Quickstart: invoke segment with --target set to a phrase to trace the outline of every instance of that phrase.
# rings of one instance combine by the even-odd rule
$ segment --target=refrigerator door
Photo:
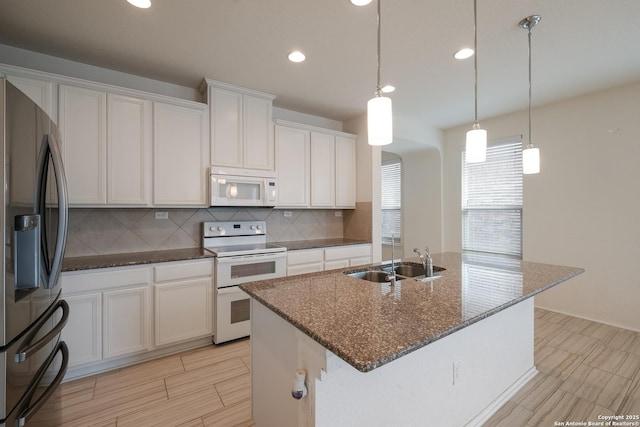
[[[60,332],[67,322],[69,313],[69,307],[65,300],[59,300],[48,310],[40,321],[32,328],[30,333],[22,337],[9,347],[4,354],[6,366],[6,399],[7,415],[4,421],[7,426],[20,425],[35,416],[37,411],[42,408],[42,415],[47,414],[47,422],[41,425],[55,426],[61,424],[55,417],[61,416],[56,407],[60,402],[55,397],[57,387],[62,380],[66,372],[69,358],[68,351],[64,342],[59,340]],[[25,425],[34,426],[33,422],[29,422]]]
[[[0,317],[4,323],[5,334],[0,344],[0,352],[4,350],[16,340],[28,333],[28,329],[33,326],[60,295],[59,277],[66,240],[68,211],[66,183],[58,139],[58,131],[55,125],[43,111],[25,95],[9,83],[5,81],[5,136],[5,176],[8,182],[4,185],[4,242],[5,276],[3,293],[4,299],[4,313]]]

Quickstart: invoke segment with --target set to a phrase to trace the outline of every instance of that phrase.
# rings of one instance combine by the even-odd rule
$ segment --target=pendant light
[[[474,84],[474,91],[475,107],[474,124],[472,130],[468,131],[466,135],[466,151],[465,158],[468,163],[484,162],[486,158],[487,132],[486,130],[480,128],[478,120],[478,106],[477,83],[477,0],[474,0]]]
[[[532,15],[520,21],[519,26],[524,29],[528,30],[528,56],[529,62],[528,66],[529,78],[529,99],[528,110],[529,140],[527,146],[523,151],[523,174],[536,174],[540,172],[540,166],[539,149],[535,147],[532,142],[531,109],[532,90],[531,43],[531,31],[533,27],[539,23],[541,19],[541,15]]]
[[[393,140],[393,134],[392,103],[391,99],[382,95],[382,89],[380,83],[380,36],[381,20],[380,16],[381,0],[377,0],[377,89],[375,93],[375,97],[369,100],[367,104],[368,140],[369,145],[377,146],[390,144]]]

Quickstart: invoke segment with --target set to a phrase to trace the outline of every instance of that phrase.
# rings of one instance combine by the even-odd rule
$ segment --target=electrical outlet
[[[455,386],[460,381],[462,372],[462,363],[461,361],[457,361],[453,363],[453,375],[452,384]]]
[[[156,211],[155,214],[155,218],[156,220],[163,219],[168,219],[168,212],[164,211]]]
[[[283,213],[284,217],[289,218],[293,217],[292,216],[292,212],[290,211],[284,211]]]
[[[336,211],[334,212],[335,216],[336,217],[342,217],[342,211]]]

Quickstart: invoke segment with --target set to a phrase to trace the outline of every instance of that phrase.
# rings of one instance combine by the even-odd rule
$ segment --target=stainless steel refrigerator
[[[69,308],[66,302],[60,298],[61,287],[58,281],[66,242],[68,209],[66,184],[59,143],[60,137],[54,122],[28,97],[5,79],[0,79],[0,174],[3,178],[3,191],[0,191],[1,205],[0,217],[3,246],[3,261],[0,300],[0,426],[61,426],[59,387],[66,371],[69,358],[67,346],[60,339],[60,333],[68,318]]]

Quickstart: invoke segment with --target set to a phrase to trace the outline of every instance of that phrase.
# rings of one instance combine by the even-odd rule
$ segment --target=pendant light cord
[[[381,96],[380,76],[381,74],[381,63],[380,59],[381,53],[381,0],[378,0],[377,3],[377,85],[376,96]]]
[[[532,137],[531,113],[532,109],[532,65],[531,55],[532,57],[531,50],[531,35],[532,37],[531,27],[529,27],[528,32],[528,56],[529,62],[528,66],[529,78],[529,102],[528,111],[529,133],[529,140],[527,148],[533,148]]]
[[[474,129],[477,129],[479,127],[478,118],[478,93],[477,70],[477,0],[474,0],[474,112]]]

